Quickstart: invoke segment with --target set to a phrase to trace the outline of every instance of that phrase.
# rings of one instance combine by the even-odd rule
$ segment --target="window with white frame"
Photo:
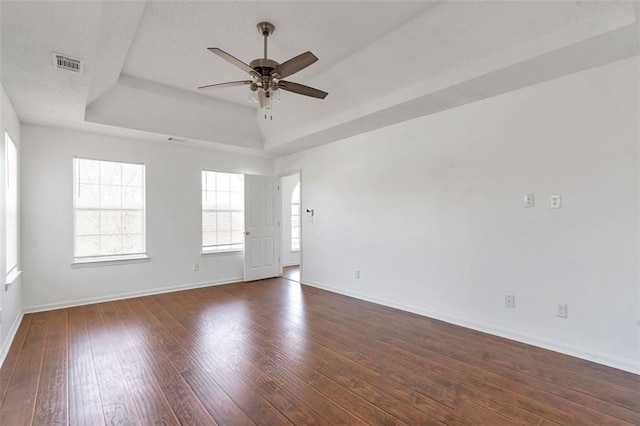
[[[298,183],[294,189],[291,200],[291,251],[300,251],[300,241],[301,221],[300,198],[300,183]]]
[[[5,130],[5,159],[6,163],[5,167],[6,171],[5,210],[6,248],[6,268],[7,278],[14,276],[18,271],[18,167],[17,147],[9,134]]]
[[[244,175],[240,174],[206,171],[202,171],[202,251],[207,252],[244,250]]]
[[[137,164],[76,158],[73,162],[74,172],[74,259],[79,260],[88,259],[105,260],[140,256],[146,253],[145,223],[145,165]]]

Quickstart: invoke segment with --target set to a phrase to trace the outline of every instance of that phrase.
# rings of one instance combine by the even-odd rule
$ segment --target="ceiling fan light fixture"
[[[256,59],[247,64],[224,51],[219,48],[206,48],[210,51],[240,69],[248,73],[252,80],[207,85],[199,87],[199,89],[213,89],[248,84],[250,85],[249,101],[257,103],[264,112],[265,119],[271,116],[271,110],[274,104],[280,101],[280,89],[301,95],[322,99],[326,97],[328,93],[317,89],[281,79],[294,74],[314,63],[318,58],[309,51],[303,53],[281,64],[267,57],[267,38],[275,31],[275,26],[268,22],[260,22],[257,26],[258,31],[264,38],[264,57]]]
[[[275,104],[279,102],[280,100],[280,92],[277,88],[273,87],[266,93],[267,98],[270,100],[270,103]]]
[[[254,90],[250,90],[248,100],[248,102],[253,103],[259,103],[258,91],[257,88]]]

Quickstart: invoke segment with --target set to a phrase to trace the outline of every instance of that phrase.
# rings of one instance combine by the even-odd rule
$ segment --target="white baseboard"
[[[505,329],[456,317],[425,309],[407,305],[388,300],[370,296],[360,293],[331,286],[311,280],[301,279],[301,283],[332,292],[344,295],[428,317],[464,327],[528,344],[579,358],[640,375],[640,364],[604,354],[585,351],[581,349],[569,347],[534,336],[512,330]]]
[[[15,336],[24,316],[24,311],[22,311],[17,315],[16,315],[15,319],[11,326],[7,335],[2,343],[0,350],[0,367],[2,367]]]
[[[300,262],[291,262],[287,263],[283,263],[282,265],[283,267],[294,266],[299,266],[300,264]]]
[[[99,297],[80,299],[69,301],[56,303],[37,305],[23,308],[23,313],[34,313],[79,306],[92,304],[126,299],[185,290],[213,286],[235,283],[243,281],[243,277],[236,277],[219,280],[202,282],[179,285],[132,292],[123,293],[112,295]]]

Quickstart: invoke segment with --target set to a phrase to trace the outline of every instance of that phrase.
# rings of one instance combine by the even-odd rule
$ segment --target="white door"
[[[279,226],[279,195],[278,178],[266,176],[245,175],[245,249],[244,282],[249,281],[280,276],[279,242],[280,231]]]

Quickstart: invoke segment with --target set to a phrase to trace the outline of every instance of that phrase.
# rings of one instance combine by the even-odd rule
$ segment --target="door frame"
[[[303,219],[304,215],[303,202],[303,184],[302,169],[291,169],[286,171],[282,172],[277,175],[279,186],[280,184],[280,190],[278,195],[280,199],[279,201],[281,207],[283,202],[282,197],[283,197],[282,184],[282,178],[293,175],[298,174],[299,178],[300,192],[300,207],[301,211],[300,220],[300,266],[299,264],[300,272],[300,283],[302,283],[303,257]],[[279,218],[281,226],[280,231],[280,256],[282,260],[284,256],[284,243],[282,240],[282,226],[284,214],[282,207],[280,210],[280,218]],[[280,277],[283,273],[283,263],[281,260],[280,265]],[[288,214],[290,214],[289,210]]]

